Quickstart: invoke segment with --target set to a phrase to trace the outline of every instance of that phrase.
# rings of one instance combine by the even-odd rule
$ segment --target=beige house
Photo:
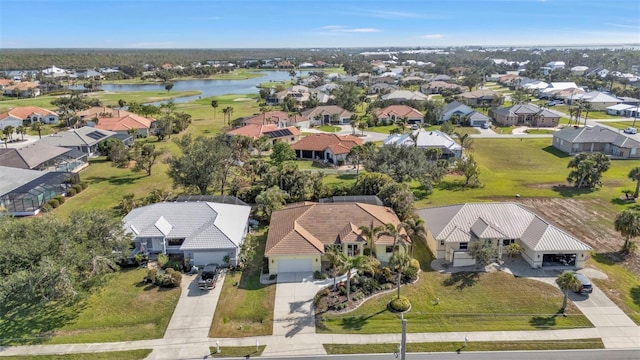
[[[321,203],[305,202],[290,205],[282,209],[274,211],[271,218],[265,251],[265,255],[268,259],[270,274],[275,274],[289,272],[309,272],[322,270],[323,260],[327,266],[325,252],[331,247],[337,247],[347,256],[363,255],[368,242],[362,235],[361,226],[383,226],[390,223],[396,226],[401,222],[391,208],[382,206],[355,202],[333,203]],[[388,261],[394,249],[393,237],[386,235],[381,235],[375,242],[377,258],[384,262]]]
[[[520,256],[533,268],[560,266],[565,267],[583,268],[591,250],[591,247],[524,207],[515,203],[469,203],[464,204],[421,209],[416,212],[424,220],[427,228],[427,245],[437,259],[444,259],[455,267],[475,265],[475,260],[471,257],[469,250],[474,242],[481,242],[495,250],[497,259],[505,259],[508,255],[508,246],[514,243],[520,245]]]
[[[528,124],[529,126],[538,127],[556,127],[559,122],[560,116],[548,110],[539,107],[533,104],[519,104],[509,107],[492,109],[489,111],[489,115],[494,122],[503,126],[522,125]]]
[[[568,126],[554,133],[553,138],[553,147],[569,154],[575,154],[583,152],[599,152],[608,155],[621,158],[636,159],[640,158],[640,143],[631,137],[623,133],[619,133],[607,128],[599,126],[573,127]]]

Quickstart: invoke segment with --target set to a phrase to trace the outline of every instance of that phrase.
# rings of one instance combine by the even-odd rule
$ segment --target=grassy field
[[[256,114],[260,112],[257,101],[259,95],[255,94],[245,95],[232,94],[220,96],[203,98],[186,103],[181,103],[176,106],[177,110],[182,111],[192,116],[192,122],[186,132],[195,135],[207,135],[212,136],[217,134],[220,130],[228,125],[224,119],[223,109],[227,107],[233,107],[233,112],[230,118],[232,122],[239,118]],[[211,104],[212,100],[217,100],[219,106],[215,111]]]
[[[614,122],[608,121],[606,122],[602,122],[603,125],[605,125],[616,128],[617,129],[622,130],[628,127],[634,127],[635,124],[636,126],[640,124],[637,120],[634,124],[634,121],[618,121]]]
[[[273,328],[273,314],[276,285],[261,285],[260,276],[266,241],[266,228],[254,233],[259,243],[253,261],[243,272],[227,273],[209,333],[209,337],[217,338],[271,335]]]
[[[621,117],[607,114],[606,111],[590,110],[587,116],[587,119],[618,119]],[[551,109],[562,112],[568,115],[570,106],[568,105],[558,105],[551,107]],[[584,121],[584,117],[586,113],[583,111],[581,115],[581,120]]]
[[[119,98],[129,102],[134,101],[141,103],[153,102],[167,100],[180,97],[198,95],[201,91],[177,91],[173,92],[161,91],[144,91],[140,92],[114,93],[97,92],[88,94],[88,96],[98,98],[107,106],[117,106]],[[45,95],[33,98],[11,99],[0,101],[0,112],[5,111],[18,106],[35,106],[51,110],[55,110],[55,106],[51,105],[51,101],[58,97]]]
[[[89,353],[66,354],[52,355],[39,355],[17,356],[13,356],[3,357],[3,359],[16,360],[109,360],[113,359],[124,360],[139,360],[144,359],[153,351],[149,349],[140,349],[142,350],[119,351],[111,352]]]
[[[563,197],[596,198],[616,204],[613,200],[619,197],[622,190],[631,188],[633,184],[626,176],[633,167],[640,166],[640,160],[612,160],[610,169],[603,176],[603,187],[595,190],[579,189],[565,186],[568,173],[567,165],[571,157],[551,147],[551,139],[479,139],[474,139],[472,154],[479,165],[482,188],[470,189],[462,187],[463,177],[448,175],[429,198],[419,198],[417,207],[446,205],[474,201],[494,201],[498,199],[511,198],[516,194],[526,197]]]
[[[588,265],[592,266],[606,273],[608,277],[608,280],[593,279],[596,285],[608,295],[636,324],[640,325],[640,279],[637,274],[631,272],[613,262],[607,257],[595,254],[588,261]],[[607,291],[605,289],[615,289]]]
[[[324,125],[322,125],[318,127],[319,130],[327,132],[337,132],[341,130],[341,128],[336,126]]]
[[[220,353],[217,353],[217,349],[214,347],[210,347],[210,353],[209,358],[226,358],[230,357],[243,358],[258,357],[262,355],[262,353],[266,347],[265,345],[259,346],[257,352],[255,346],[233,347],[220,347]]]
[[[554,130],[546,129],[535,128],[532,128],[525,130],[525,133],[530,134],[552,134],[556,132]]]
[[[463,341],[457,342],[438,342],[416,343],[407,343],[407,353],[428,352],[454,352],[459,351],[463,352],[480,351],[511,351],[534,350],[559,350],[582,349],[603,349],[604,345],[601,339],[598,338],[594,339],[557,340],[541,341],[524,341],[476,342],[470,341],[463,348]],[[329,355],[342,354],[393,353],[397,351],[398,344],[390,343],[385,343],[381,344],[324,344],[323,346]]]
[[[12,309],[0,319],[0,332],[3,338],[10,338],[12,344],[46,343],[51,344],[105,342],[151,339],[162,337],[180,295],[180,289],[160,289],[154,286],[145,285],[140,282],[146,274],[146,269],[135,269],[133,270],[123,270],[107,276],[104,285],[79,302],[69,306],[65,304],[50,304],[36,308]]]

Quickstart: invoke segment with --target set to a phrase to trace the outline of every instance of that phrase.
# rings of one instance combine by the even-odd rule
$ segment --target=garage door
[[[279,260],[278,265],[278,273],[287,272],[312,272],[312,259],[288,259],[286,260]]]
[[[194,263],[196,266],[200,266],[208,264],[224,264],[223,258],[227,255],[227,251],[200,251],[193,253]]]
[[[473,127],[481,127],[484,123],[484,121],[474,121],[472,124]]]

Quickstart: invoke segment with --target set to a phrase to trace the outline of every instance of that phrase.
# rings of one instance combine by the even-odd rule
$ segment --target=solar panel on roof
[[[267,135],[271,138],[276,138],[280,137],[291,136],[292,134],[290,130],[288,129],[277,129],[279,130],[275,130],[264,133]]]
[[[102,138],[106,137],[106,135],[100,132],[96,131],[93,131],[85,135],[95,140],[98,140]]]

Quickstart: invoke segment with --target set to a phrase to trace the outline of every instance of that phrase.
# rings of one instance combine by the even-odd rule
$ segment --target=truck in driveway
[[[215,288],[218,277],[218,266],[215,264],[207,264],[203,269],[200,274],[198,278],[198,287],[202,290],[210,290]]]

